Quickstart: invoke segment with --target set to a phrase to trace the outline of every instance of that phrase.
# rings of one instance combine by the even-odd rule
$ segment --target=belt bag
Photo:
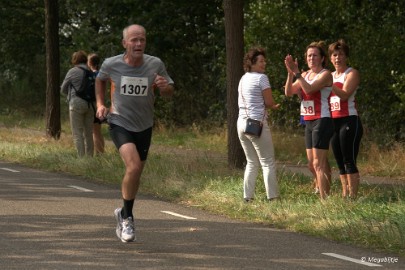
[[[262,130],[263,123],[261,121],[252,119],[251,118],[247,118],[244,133],[247,134],[255,136],[260,137]]]
[[[245,109],[247,117],[246,124],[244,131],[245,134],[252,135],[258,137],[260,137],[262,130],[263,123],[262,122],[265,118],[265,110],[263,113],[263,117],[262,121],[257,120],[253,119],[250,118],[248,112],[246,103],[242,92],[242,86],[243,82],[241,82],[240,91],[240,93],[244,103],[245,103]]]

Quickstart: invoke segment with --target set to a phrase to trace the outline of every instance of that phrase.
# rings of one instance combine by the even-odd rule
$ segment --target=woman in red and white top
[[[285,89],[286,96],[291,96],[295,94],[301,97],[301,115],[303,115],[306,124],[305,131],[305,142],[309,168],[314,174],[321,199],[325,199],[329,194],[331,173],[328,161],[328,155],[329,145],[333,132],[333,125],[330,112],[329,103],[329,98],[333,81],[331,72],[325,68],[327,60],[327,57],[323,42],[313,42],[306,48],[305,57],[309,69],[301,74],[299,69],[297,60],[290,55],[286,55],[285,63],[288,73]],[[296,80],[293,82],[294,76]]]
[[[355,69],[347,66],[347,58],[349,55],[349,48],[343,40],[339,40],[329,46],[329,50],[330,59],[335,69],[332,74],[333,78],[333,86],[330,100],[331,108],[331,113],[333,120],[335,130],[332,139],[332,147],[337,164],[339,168],[340,178],[342,185],[342,197],[348,196],[354,200],[357,196],[360,178],[356,162],[363,130],[362,124],[358,115],[355,96],[359,85],[360,79],[359,72]]]

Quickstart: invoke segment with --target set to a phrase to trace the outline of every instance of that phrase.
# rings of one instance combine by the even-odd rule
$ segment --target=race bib
[[[330,99],[330,110],[333,111],[340,111],[341,107],[340,106],[340,98],[337,96],[332,96]]]
[[[136,96],[147,96],[148,92],[148,78],[146,77],[134,77],[122,76],[121,79],[121,84],[120,93],[121,95]]]
[[[314,102],[313,100],[304,100],[302,101],[301,102],[301,115],[305,116],[314,115],[315,115],[315,111]]]

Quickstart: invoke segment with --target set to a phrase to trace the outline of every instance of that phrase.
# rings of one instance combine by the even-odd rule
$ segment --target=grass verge
[[[340,185],[334,180],[332,187],[332,196],[327,200],[322,202],[312,192],[311,179],[300,174],[292,174],[282,170],[278,170],[278,176],[282,200],[270,203],[265,200],[263,180],[260,176],[257,181],[256,198],[252,203],[245,204],[242,200],[242,184],[243,170],[230,170],[226,163],[226,133],[221,129],[215,131],[203,132],[194,126],[187,130],[171,130],[160,127],[155,130],[152,147],[143,176],[141,191],[171,201],[189,205],[234,218],[250,222],[255,222],[326,238],[376,250],[395,253],[401,256],[405,256],[405,192],[404,187],[361,185],[359,198],[356,202],[340,199]],[[2,126],[0,130],[0,159],[54,172],[63,172],[86,177],[95,181],[117,185],[118,189],[124,170],[122,161],[111,143],[107,143],[106,154],[92,158],[77,159],[70,134],[62,133],[61,139],[57,141],[45,137],[45,132],[37,128],[31,129]],[[275,132],[274,139],[279,159],[283,161],[303,162],[301,142],[303,137],[292,138]],[[401,162],[401,155],[397,154],[396,163]],[[403,175],[403,171],[399,170],[395,175]],[[362,164],[367,164],[365,156]],[[381,168],[382,174],[388,174]],[[382,160],[384,154],[380,152]]]

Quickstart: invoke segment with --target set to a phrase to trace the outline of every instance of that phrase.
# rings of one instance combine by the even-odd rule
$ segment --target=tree
[[[275,99],[281,106],[279,110],[271,112],[270,124],[276,128],[290,129],[301,132],[297,127],[299,116],[299,98],[285,98],[283,86],[287,75],[283,61],[286,53],[298,58],[300,68],[305,69],[304,49],[312,41],[323,40],[329,44],[342,37],[350,46],[350,65],[361,71],[361,83],[357,95],[359,108],[367,136],[388,145],[395,140],[405,140],[405,61],[398,61],[399,53],[404,51],[405,1],[382,0],[378,1],[316,0],[305,1],[287,0],[265,0],[243,1],[243,39],[236,40],[229,31],[225,37],[224,16],[224,6],[227,10],[227,28],[240,29],[242,21],[231,19],[232,11],[242,8],[242,1],[200,0],[190,5],[189,1],[179,0],[129,1],[125,0],[101,1],[59,0],[59,58],[48,59],[49,74],[46,73],[44,0],[2,0],[0,10],[0,97],[0,114],[23,114],[33,118],[43,115],[45,105],[49,114],[47,120],[50,127],[53,120],[58,121],[58,114],[53,106],[57,103],[57,78],[49,75],[60,67],[61,76],[71,67],[70,60],[71,53],[80,49],[90,52],[96,52],[103,58],[122,53],[122,47],[120,43],[122,28],[130,23],[142,23],[148,31],[147,53],[158,56],[166,63],[168,70],[176,85],[175,97],[169,102],[156,101],[156,119],[167,125],[188,126],[194,123],[206,127],[222,127],[226,120],[229,125],[235,124],[236,110],[235,80],[229,76],[239,77],[238,72],[230,71],[225,67],[238,69],[242,54],[226,59],[225,44],[228,37],[228,53],[237,48],[241,54],[243,43],[245,48],[255,45],[266,47],[267,71]],[[238,161],[236,127],[229,126],[230,164],[243,164]],[[49,83],[46,92],[47,75],[55,78]],[[58,24],[54,22],[55,31]]]
[[[243,62],[242,62],[244,51],[243,20],[243,0],[223,0],[223,6],[225,19],[226,53],[226,58],[227,62],[226,66],[227,88],[227,116],[228,138],[228,165],[231,167],[242,168],[245,162],[245,158],[244,153],[238,138],[236,125],[238,116],[238,84],[240,79],[243,74]]]
[[[45,101],[45,68],[44,45],[44,0],[25,0],[18,1],[6,0],[2,0],[0,10],[0,74],[1,78],[0,83],[0,94],[1,98],[0,105],[1,111],[11,112],[28,113],[30,116],[35,117],[44,113]],[[25,121],[30,121],[26,117]]]
[[[55,139],[59,139],[61,131],[60,110],[59,74],[60,70],[59,63],[59,29],[58,25],[59,21],[58,10],[58,0],[45,0],[45,24],[46,58],[47,81],[46,92],[46,110],[45,114],[46,118],[46,135]]]
[[[188,126],[193,123],[199,126],[209,121],[208,125],[224,126],[226,112],[225,105],[226,100],[225,79],[225,34],[223,20],[222,0],[200,0],[190,5],[190,1],[178,0],[166,1],[162,0],[146,1],[98,1],[60,0],[60,48],[62,73],[70,67],[69,57],[72,51],[83,50],[87,52],[97,52],[102,59],[121,53],[123,49],[121,43],[122,29],[130,23],[140,23],[147,29],[147,42],[146,53],[160,58],[165,62],[167,70],[174,81],[176,89],[174,98],[167,102],[157,97],[155,105],[155,116],[158,121],[166,125]]]

